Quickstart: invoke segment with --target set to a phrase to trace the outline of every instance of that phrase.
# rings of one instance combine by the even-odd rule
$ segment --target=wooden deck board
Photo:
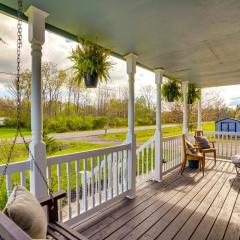
[[[195,228],[199,223],[199,222],[206,212],[219,193],[226,182],[228,178],[228,174],[226,173],[220,178],[213,188],[210,189],[209,193],[208,193],[204,195],[203,192],[197,196],[190,203],[174,220],[162,233],[162,234],[158,236],[159,239],[163,239],[168,240],[173,238],[178,232],[181,228],[183,236],[179,235],[175,239],[180,239],[189,237]]]
[[[229,161],[217,161],[216,167],[209,159],[206,166],[206,173],[204,177],[196,170],[186,170],[183,177],[175,172],[170,174],[160,183],[151,184],[137,192],[137,197],[133,200],[126,200],[114,205],[90,218],[76,225],[75,228],[82,234],[92,240],[99,240],[103,239],[112,240],[118,240],[123,239],[127,240],[142,239],[148,240],[159,239],[167,240],[174,239],[179,239],[183,240],[188,239],[196,240],[215,239],[235,240],[239,239],[240,233],[240,196],[239,192],[240,186],[240,179],[236,178],[236,174],[233,167]]]

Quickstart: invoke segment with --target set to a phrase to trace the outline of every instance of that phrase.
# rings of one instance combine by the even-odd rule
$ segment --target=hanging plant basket
[[[98,74],[94,72],[93,74],[87,73],[84,74],[84,78],[85,86],[88,88],[96,88],[98,84],[99,79],[98,78]]]
[[[200,89],[196,88],[197,87],[193,84],[189,84],[188,93],[188,104],[192,104],[198,100],[199,100],[201,96],[201,92]]]
[[[162,90],[162,94],[164,99],[169,102],[173,102],[179,100],[180,96],[181,96],[180,87],[179,83],[177,81],[173,80],[168,79],[170,80],[164,84],[163,83]]]
[[[73,50],[69,58],[74,64],[73,67],[77,81],[80,82],[84,81],[87,88],[96,88],[99,81],[106,81],[110,78],[109,74],[109,70],[110,70],[114,63],[110,59],[111,50],[102,47],[97,44],[82,38],[80,38],[79,41],[80,44]]]

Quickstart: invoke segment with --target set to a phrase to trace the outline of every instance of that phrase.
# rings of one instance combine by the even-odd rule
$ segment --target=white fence
[[[51,186],[57,188],[57,190],[67,190],[67,201],[65,207],[60,206],[59,213],[60,220],[68,221],[70,223],[74,223],[76,221],[76,217],[83,217],[99,209],[99,207],[104,207],[103,204],[110,204],[110,201],[117,198],[121,198],[127,195],[128,191],[128,157],[131,146],[130,144],[124,144],[122,145],[90,151],[57,156],[48,158],[48,169],[47,174]]]
[[[154,172],[155,168],[155,136],[154,136],[148,140],[148,141],[144,143],[137,149],[136,154],[136,178],[137,186],[138,186],[150,179],[154,178],[153,177]]]
[[[204,135],[208,137],[209,140],[214,142],[215,147],[217,151],[217,157],[222,158],[230,159],[232,155],[240,154],[240,133],[230,132],[204,132]]]
[[[137,149],[137,155],[136,164],[137,170],[136,174],[137,178],[137,186],[138,186],[150,179],[154,179],[155,164],[156,148],[156,141],[155,135]],[[183,151],[182,136],[178,136],[163,138],[162,145],[162,157],[163,155],[162,173],[163,175],[169,172],[180,165],[181,163]]]
[[[181,163],[183,155],[183,150],[182,135],[178,136],[163,138],[163,158],[162,173],[165,174],[178,167]]]
[[[59,216],[60,220],[67,221],[72,224],[81,217],[82,218],[94,211],[104,207],[104,205],[125,197],[128,193],[129,188],[128,183],[128,158],[131,148],[131,144],[123,144],[123,145],[83,152],[50,157],[47,158],[47,178],[50,186],[56,191],[65,190],[67,193],[67,199],[59,205]],[[136,150],[136,178],[138,186],[147,181],[154,178],[156,149],[155,135]],[[163,139],[163,157],[164,161],[162,170],[163,174],[168,172],[179,165],[181,158],[181,138],[177,136]],[[13,187],[13,184],[17,183],[29,188],[29,179],[30,161],[11,163],[7,169],[6,176],[6,185],[7,195],[9,196]],[[0,175],[2,175],[5,167],[3,164],[0,168]]]
[[[59,204],[59,216],[60,220],[71,223],[73,223],[89,214],[100,209],[114,201],[116,201],[127,196],[129,188],[128,183],[128,160],[129,152],[131,149],[131,144],[125,144],[117,146],[89,151],[50,157],[47,158],[47,178],[50,186],[55,191],[65,190],[67,193],[67,199]],[[10,163],[7,169],[6,176],[6,187],[7,195],[9,196],[15,183],[20,184],[29,188],[29,179],[30,161],[22,161],[24,162]],[[5,165],[0,165],[0,175],[4,174]],[[26,179],[28,180],[28,184],[26,184]]]

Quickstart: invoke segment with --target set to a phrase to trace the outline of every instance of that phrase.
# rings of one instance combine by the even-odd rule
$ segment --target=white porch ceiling
[[[52,26],[65,31],[76,36],[84,36],[94,40],[98,38],[99,44],[108,47],[121,56],[133,51],[137,54],[139,63],[151,69],[162,67],[166,69],[166,74],[183,81],[188,80],[202,87],[221,86],[225,85],[240,84],[240,0],[134,0],[42,0],[24,0],[24,9],[26,10],[31,4],[51,14],[46,20],[52,30],[55,31]],[[4,5],[16,10],[16,0],[2,0],[0,6],[1,10],[14,15],[14,11],[7,10]]]

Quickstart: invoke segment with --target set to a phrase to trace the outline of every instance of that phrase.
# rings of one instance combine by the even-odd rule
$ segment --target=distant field
[[[182,133],[182,127],[180,124],[179,126],[165,127],[162,128],[163,137],[168,137],[172,136],[179,135]],[[143,142],[147,141],[150,137],[152,137],[155,131],[156,130],[138,130],[140,131],[136,131],[136,137],[138,142]],[[111,134],[102,135],[100,136],[102,139],[109,140],[113,140],[124,141],[126,138],[127,133],[113,133]],[[215,123],[213,122],[204,122],[202,125],[203,130],[206,131],[215,131]]]
[[[1,127],[0,130],[0,138],[10,138],[14,137],[16,133],[16,129],[14,128],[9,128]],[[30,131],[26,129],[22,129],[22,132],[24,136],[26,136],[31,135],[31,131]]]

